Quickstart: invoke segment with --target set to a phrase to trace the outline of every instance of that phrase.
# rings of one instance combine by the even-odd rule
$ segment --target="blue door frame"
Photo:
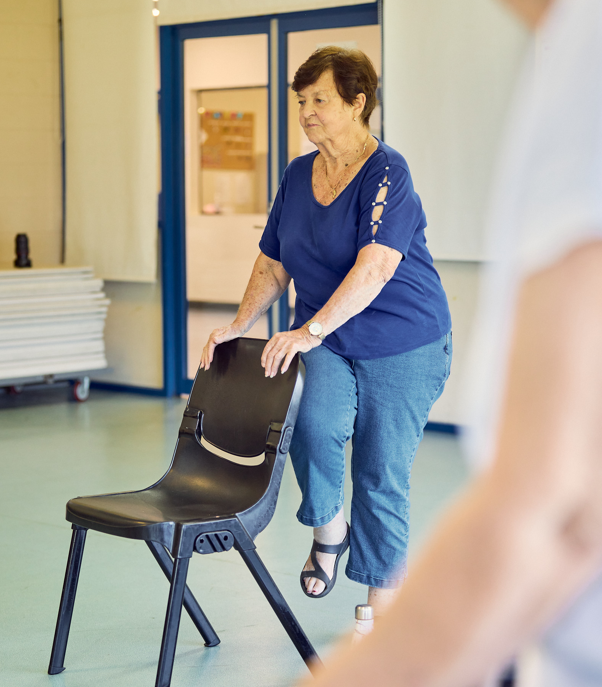
[[[278,180],[282,177],[287,164],[287,34],[290,32],[377,24],[379,20],[379,3],[373,2],[367,4],[236,19],[166,26],[160,27],[160,63],[161,85],[160,97],[162,189],[159,212],[160,222],[161,271],[163,310],[164,394],[170,396],[190,392],[191,382],[187,376],[187,323],[185,213],[183,50],[183,42],[188,39],[264,33],[268,35],[270,61],[273,50],[271,28],[273,20],[277,20],[278,84],[273,83],[271,63],[268,70],[270,81],[268,87],[269,97],[275,87],[279,95],[278,106]],[[282,330],[288,328],[289,310],[287,293],[280,300],[278,328]],[[270,108],[269,126],[271,130],[272,125]],[[268,190],[272,186],[268,179]]]

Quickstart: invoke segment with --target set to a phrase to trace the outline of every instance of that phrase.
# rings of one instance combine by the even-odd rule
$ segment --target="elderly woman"
[[[440,396],[449,374],[452,353],[449,312],[446,298],[425,241],[426,218],[403,156],[369,134],[369,118],[376,105],[377,75],[368,57],[360,51],[328,47],[316,51],[297,71],[292,86],[298,97],[300,125],[319,150],[294,159],[286,170],[260,243],[260,251],[235,322],[212,333],[202,353],[201,368],[208,369],[216,344],[244,335],[294,279],[297,295],[292,331],[275,334],[265,347],[262,362],[267,377],[287,369],[295,353],[300,353],[306,368],[305,387],[290,453],[303,498],[297,516],[301,523],[313,527],[314,543],[301,577],[302,591],[313,599],[323,597],[334,587],[339,557],[350,547],[346,573],[349,578],[369,587],[368,601],[379,615],[405,577],[409,526],[409,486],[411,466],[433,402]],[[347,440],[353,440],[351,529],[342,512]]]

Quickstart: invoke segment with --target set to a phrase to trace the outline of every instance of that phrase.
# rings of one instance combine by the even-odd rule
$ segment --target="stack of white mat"
[[[25,381],[38,377],[51,378],[55,375],[64,377],[68,374],[107,368],[103,333],[109,300],[104,296],[102,280],[94,278],[92,268],[48,268],[0,269],[0,380]]]

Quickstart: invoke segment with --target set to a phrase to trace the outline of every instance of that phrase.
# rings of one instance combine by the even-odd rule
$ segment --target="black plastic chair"
[[[260,362],[265,340],[238,339],[218,346],[210,370],[198,372],[184,414],[171,466],[165,475],[149,488],[139,491],[76,498],[68,501],[66,519],[72,523],[73,532],[48,674],[62,673],[87,529],[91,529],[113,535],[145,541],[170,582],[170,589],[155,687],[168,687],[171,679],[182,606],[186,609],[209,648],[221,641],[185,583],[192,553],[209,554],[235,548],[240,554],[302,657],[311,669],[319,662],[315,651],[257,553],[254,539],[269,523],[274,513],[282,475],[302,392],[302,380],[297,357],[286,373],[267,380]],[[201,435],[207,443],[236,456],[250,458],[266,453],[261,465],[242,465],[218,456],[201,444]]]

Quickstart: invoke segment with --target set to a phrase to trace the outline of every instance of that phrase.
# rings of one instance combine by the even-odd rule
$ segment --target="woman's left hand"
[[[287,372],[290,364],[296,353],[301,352],[307,352],[313,348],[321,344],[320,338],[310,334],[307,327],[303,326],[302,328],[292,331],[277,333],[269,340],[264,349],[261,361],[262,365],[265,369],[265,376],[273,378],[277,373],[282,361],[281,373]]]

